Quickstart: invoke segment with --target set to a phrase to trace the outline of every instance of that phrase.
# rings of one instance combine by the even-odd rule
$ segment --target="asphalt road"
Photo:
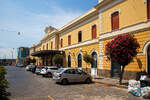
[[[11,92],[11,94],[12,94],[10,98],[12,100],[142,100],[141,98],[137,97],[134,96],[128,93],[126,89],[122,89],[118,88],[105,86],[101,84],[97,83],[89,84],[76,84],[64,85],[56,84],[54,80],[50,78],[45,78],[39,75],[36,75],[30,72],[25,71],[25,69],[23,68],[19,68],[12,66],[6,66],[8,74],[6,76],[7,80],[10,82],[10,88],[7,90]]]

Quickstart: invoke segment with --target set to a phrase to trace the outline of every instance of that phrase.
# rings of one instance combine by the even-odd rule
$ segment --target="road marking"
[[[54,100],[54,98],[50,96],[47,97],[51,100]]]

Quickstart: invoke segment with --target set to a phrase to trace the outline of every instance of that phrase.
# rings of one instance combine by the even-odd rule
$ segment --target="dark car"
[[[34,73],[35,73],[36,68],[37,66],[36,65],[32,65],[29,70]]]

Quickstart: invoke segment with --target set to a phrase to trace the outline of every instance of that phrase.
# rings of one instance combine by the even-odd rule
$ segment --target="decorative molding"
[[[145,4],[146,2],[147,4],[147,0],[143,0]]]
[[[102,13],[99,13],[99,17],[100,29],[100,33],[101,35],[103,26],[102,23],[103,25]]]
[[[121,34],[125,34],[130,32],[133,33],[131,32],[136,32],[140,30],[150,28],[150,21],[146,21],[148,22],[144,22],[129,26],[125,28],[120,29],[115,31],[104,33],[103,33],[99,35],[99,39],[100,41],[108,38],[116,36]]]
[[[102,8],[100,8],[99,13],[100,13],[116,5],[122,2],[123,1],[125,0],[114,0],[114,1],[110,3],[106,6],[105,6]]]
[[[76,44],[70,45],[72,46],[68,46],[61,48],[59,48],[59,50],[63,50],[75,48],[83,46],[92,44],[97,43],[98,43],[98,39],[96,38],[97,39],[90,40]]]
[[[95,50],[97,49],[92,49],[94,50],[91,50],[90,54],[91,56],[93,52],[96,52],[96,53],[98,57],[98,52]]]
[[[60,33],[60,37],[61,36],[70,32],[81,26],[82,26],[96,19],[97,17],[98,19],[98,15],[95,16],[79,24],[74,27],[73,27],[62,33]]]
[[[99,59],[100,69],[103,69],[103,56],[100,55],[103,55],[103,42],[101,40],[99,43],[99,48],[100,52],[99,50],[100,54]]]
[[[150,46],[150,40],[148,40],[144,45],[142,49],[144,55],[145,54],[147,53],[148,46]]]
[[[120,15],[121,13],[120,7],[119,9],[116,9],[109,13],[109,17],[111,18],[112,14],[116,12],[119,12]]]

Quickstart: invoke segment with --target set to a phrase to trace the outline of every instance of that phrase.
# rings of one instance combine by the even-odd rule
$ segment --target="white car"
[[[54,72],[55,72],[59,69],[55,66],[48,66],[44,68],[40,71],[40,74],[44,76],[45,77],[52,77]]]

